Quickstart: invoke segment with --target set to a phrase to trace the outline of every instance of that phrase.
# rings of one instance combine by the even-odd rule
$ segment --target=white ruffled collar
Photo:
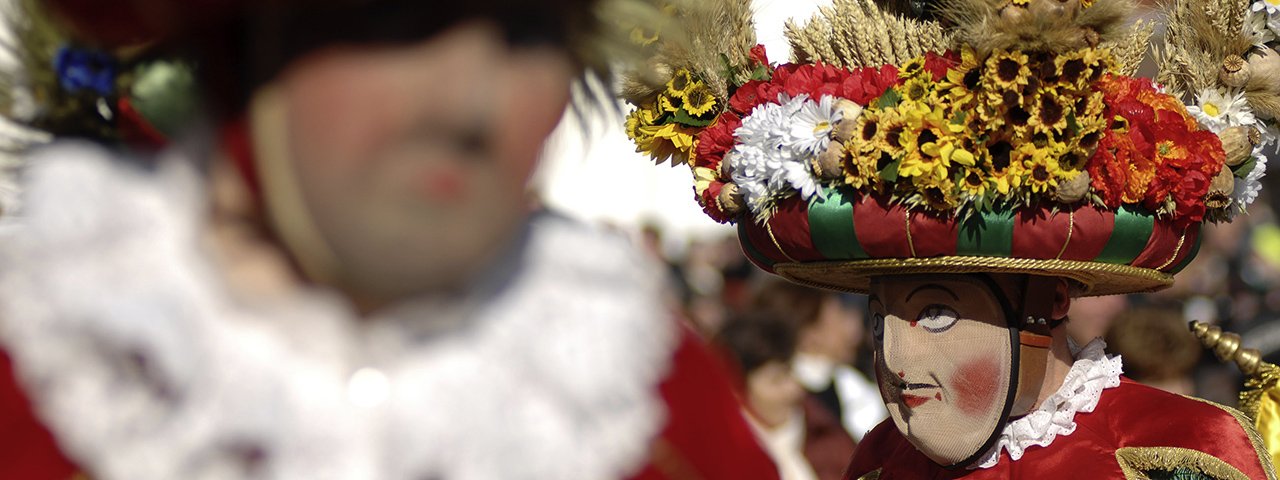
[[[1057,436],[1068,436],[1076,430],[1075,414],[1093,412],[1104,389],[1119,386],[1122,372],[1122,365],[1120,356],[1108,358],[1104,351],[1106,343],[1099,337],[1081,349],[1058,391],[1046,399],[1036,411],[1008,423],[1003,430],[989,453],[972,468],[989,468],[999,464],[1001,451],[1005,451],[1013,461],[1019,460],[1027,449],[1033,446],[1045,447],[1051,444]]]
[[[536,219],[496,285],[469,299],[406,306],[374,321],[360,322],[334,296],[312,291],[276,306],[246,306],[230,299],[199,241],[204,206],[199,176],[185,158],[165,158],[148,169],[127,165],[92,147],[59,145],[31,158],[22,218],[0,230],[0,345],[13,356],[19,377],[66,453],[95,476],[107,479],[236,479],[240,478],[469,479],[619,478],[642,466],[666,415],[657,387],[665,375],[679,335],[675,323],[660,306],[661,273],[625,240],[554,217]],[[425,320],[445,315],[466,317],[451,328],[422,329]]]

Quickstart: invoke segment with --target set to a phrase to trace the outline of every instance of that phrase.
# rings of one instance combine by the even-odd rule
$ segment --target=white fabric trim
[[[239,305],[226,291],[200,242],[204,204],[201,181],[189,162],[172,152],[149,169],[128,165],[93,147],[63,144],[51,147],[31,158],[22,217],[0,231],[0,342],[13,357],[21,380],[65,452],[95,476],[106,479],[480,479],[619,478],[644,465],[650,442],[664,424],[665,410],[657,389],[666,372],[680,332],[660,304],[661,272],[624,239],[560,219],[540,216],[491,286],[476,289],[469,298],[419,302],[362,322],[334,295],[313,290],[273,305]],[[465,320],[451,323],[435,321],[446,316]]]
[[[1081,350],[1058,391],[1046,399],[1037,410],[1021,418],[1011,421],[1006,425],[992,450],[974,468],[989,468],[999,464],[1001,451],[1007,451],[1013,461],[1019,460],[1027,449],[1033,446],[1047,447],[1058,436],[1072,435],[1077,426],[1074,420],[1075,414],[1093,412],[1104,389],[1119,387],[1122,365],[1120,356],[1108,358],[1104,351],[1106,344],[1100,338],[1092,341]]]

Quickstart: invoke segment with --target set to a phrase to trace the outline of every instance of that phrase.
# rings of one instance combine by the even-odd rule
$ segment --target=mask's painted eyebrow
[[[928,290],[935,290],[943,292],[947,294],[955,301],[959,302],[960,300],[958,296],[951,290],[939,285],[933,284],[925,284],[915,289],[907,295],[905,301],[910,302],[911,298],[918,293]]]

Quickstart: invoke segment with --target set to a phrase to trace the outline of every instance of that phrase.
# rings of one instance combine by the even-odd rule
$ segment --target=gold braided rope
[[[905,229],[907,240],[908,245],[910,249],[911,256],[916,258],[917,254],[914,245],[911,230],[911,210],[904,210],[905,222]]]
[[[791,262],[799,262],[799,261],[790,256],[784,248],[780,244],[773,232],[771,225],[767,222],[765,222],[766,231],[768,234],[772,242],[778,250],[784,256]]]
[[[1060,251],[1054,259],[1060,259],[1065,253],[1071,241],[1074,228],[1074,209],[1069,214],[1069,225],[1066,239]]]
[[[1176,259],[1180,253],[1184,245],[1186,238],[1186,229],[1184,228],[1176,248],[1174,252],[1170,258],[1160,266],[1156,270],[1162,270],[1166,268],[1172,264]]]
[[[816,287],[856,293],[869,293],[870,278],[878,276],[930,273],[941,274],[958,273],[1014,273],[1061,277],[1073,280],[1081,287],[1075,296],[1096,296],[1157,291],[1173,284],[1173,276],[1153,269],[1097,262],[1050,259],[1027,259],[969,256],[946,256],[942,257],[796,263],[782,263],[774,266],[775,273],[794,282]]]

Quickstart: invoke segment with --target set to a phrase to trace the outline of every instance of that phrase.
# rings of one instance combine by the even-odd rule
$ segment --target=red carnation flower
[[[759,44],[749,50],[749,57],[752,62],[752,65],[769,65],[769,61],[767,55],[765,46]]]
[[[712,183],[697,199],[703,208],[704,213],[719,223],[726,224],[735,219],[722,210],[717,200],[725,184],[725,183],[717,181]]]
[[[717,119],[716,123],[702,131],[698,138],[698,144],[695,150],[695,166],[700,166],[714,170],[718,170],[725,154],[732,149],[735,143],[734,133],[742,124],[740,117],[732,112],[725,112]]]

